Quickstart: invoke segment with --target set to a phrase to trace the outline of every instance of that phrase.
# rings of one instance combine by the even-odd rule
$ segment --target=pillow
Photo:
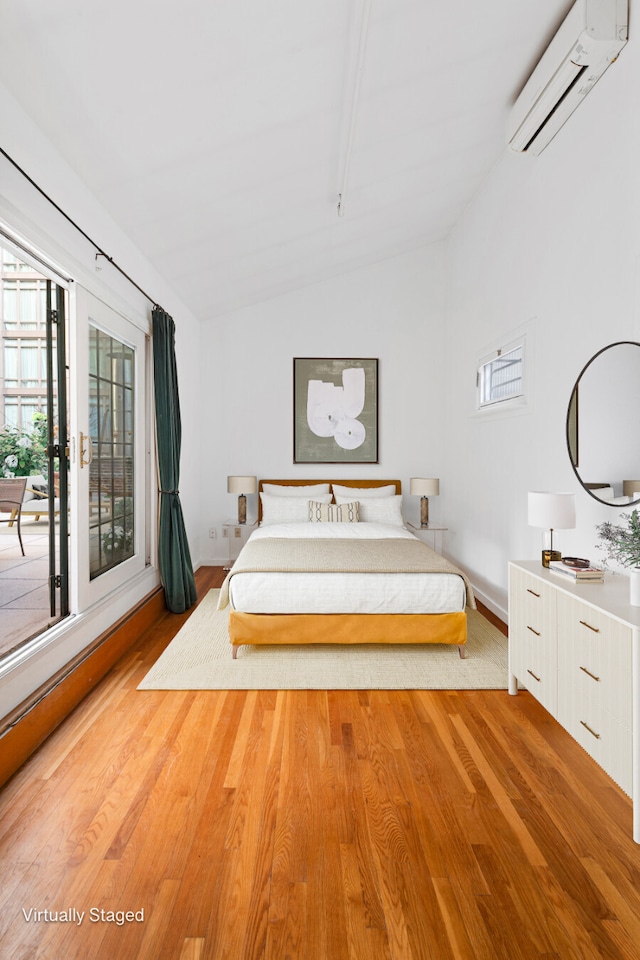
[[[290,522],[305,522],[309,520],[309,499],[299,496],[290,497],[280,496],[274,496],[261,493],[262,513],[261,525],[264,526],[277,523]],[[331,500],[331,493],[316,496],[317,502],[328,504]]]
[[[392,496],[396,495],[396,486],[392,484],[378,487],[364,488],[348,487],[339,485],[334,483],[332,486],[333,492],[336,498],[340,497],[355,498],[359,500],[365,498],[371,498]]]
[[[359,501],[354,501],[348,502],[341,504],[327,504],[314,501],[309,501],[309,522],[346,522],[351,523],[359,521]]]
[[[404,522],[402,516],[402,494],[377,498],[367,498],[359,501],[359,521],[364,522],[375,522],[384,523],[396,526],[404,527]],[[346,498],[336,497],[336,503],[341,504],[348,502]]]
[[[308,498],[313,497],[317,494],[322,495],[330,493],[330,483],[324,483],[298,486],[263,483],[262,488],[263,492],[272,496],[291,497],[304,496]]]
[[[47,481],[43,475],[32,475],[27,477],[25,493],[23,499],[23,503],[36,499],[47,499]]]

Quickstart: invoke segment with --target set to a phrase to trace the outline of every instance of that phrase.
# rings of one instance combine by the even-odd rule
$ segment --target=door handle
[[[80,465],[81,469],[91,464],[93,459],[93,445],[91,437],[80,432],[79,450],[80,454]],[[85,459],[85,441],[88,445],[88,458]]]

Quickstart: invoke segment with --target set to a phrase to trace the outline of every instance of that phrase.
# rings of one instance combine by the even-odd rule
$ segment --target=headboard
[[[401,480],[376,480],[354,479],[315,479],[296,479],[265,479],[259,481],[259,494],[263,489],[263,483],[291,486],[303,486],[321,483],[334,483],[344,486],[359,488],[371,488],[394,485],[397,496],[402,493],[401,484]],[[262,505],[260,497],[258,495],[258,520],[262,521]]]

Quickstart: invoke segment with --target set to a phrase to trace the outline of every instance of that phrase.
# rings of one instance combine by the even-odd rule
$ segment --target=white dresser
[[[640,844],[640,608],[629,605],[629,583],[627,577],[609,575],[603,583],[576,584],[542,567],[540,560],[509,563],[509,694],[517,694],[518,684],[528,689],[633,800],[633,839]]]

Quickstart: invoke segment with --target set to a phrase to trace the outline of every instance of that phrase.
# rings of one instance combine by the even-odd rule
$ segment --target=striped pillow
[[[351,523],[359,521],[359,501],[354,501],[341,504],[327,504],[314,501],[309,501],[309,522],[346,522]]]
[[[402,494],[377,498],[369,498],[359,501],[359,521],[364,522],[376,522],[404,527],[404,522],[402,516]],[[335,496],[338,503],[347,503],[346,498]]]

